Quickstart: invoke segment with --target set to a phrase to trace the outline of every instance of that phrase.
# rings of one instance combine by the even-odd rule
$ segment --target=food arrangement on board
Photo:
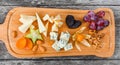
[[[111,26],[114,26],[113,21],[115,20],[111,20],[110,17],[113,15],[110,10],[106,8],[95,10],[85,10],[87,11],[81,10],[75,10],[49,9],[40,8],[37,12],[37,7],[36,9],[28,8],[32,12],[26,13],[28,9],[22,8],[26,11],[25,12],[19,8],[17,12],[11,12],[15,14],[11,15],[10,21],[9,25],[10,27],[9,28],[8,34],[11,33],[9,37],[9,42],[10,44],[6,47],[13,50],[11,51],[15,51],[15,54],[14,53],[12,54],[17,56],[17,57],[27,57],[28,54],[28,57],[38,57],[57,56],[66,56],[83,55],[97,55],[103,57],[107,57],[107,55],[102,54],[102,50],[104,52],[111,51],[109,52],[108,53],[108,57],[111,56],[114,49],[114,48],[110,42],[111,38],[110,37],[112,33],[110,33],[110,30]],[[16,20],[14,17],[12,16],[16,16]],[[10,26],[11,25],[12,25],[15,24],[15,26]],[[112,50],[112,51],[108,49],[111,48]],[[111,42],[114,42],[114,38],[113,41]],[[10,49],[9,52],[11,53]],[[16,55],[18,54],[19,54],[18,56]],[[110,52],[110,56],[109,54]]]

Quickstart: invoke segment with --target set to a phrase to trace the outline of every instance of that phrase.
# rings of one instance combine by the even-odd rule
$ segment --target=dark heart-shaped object
[[[77,20],[76,21],[72,15],[67,15],[66,19],[66,23],[68,27],[72,29],[77,28],[82,24],[81,21]]]

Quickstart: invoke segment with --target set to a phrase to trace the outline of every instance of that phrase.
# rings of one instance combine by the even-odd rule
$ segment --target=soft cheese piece
[[[50,32],[50,40],[57,40],[58,36],[58,33],[54,32]]]
[[[49,22],[47,22],[46,26],[45,24],[46,30],[47,31],[43,32],[44,36],[48,37],[47,36],[48,28]]]
[[[62,20],[61,16],[60,15],[56,15],[58,16],[55,16],[54,20]]]
[[[64,48],[65,52],[66,51],[73,49],[73,47],[72,43],[68,43]]]
[[[18,20],[22,23],[24,23],[22,25],[18,27],[19,31],[23,33],[25,33],[32,24],[36,19],[36,16],[32,16],[24,15],[20,15],[21,18]]]
[[[49,19],[51,17],[47,14],[43,17],[43,21],[45,21]]]
[[[56,51],[60,51],[61,48],[58,46],[57,45],[58,41],[54,41],[56,42],[52,45],[52,48],[56,50]]]
[[[54,31],[58,32],[58,28],[56,24],[54,23],[52,26],[52,33]]]
[[[32,16],[26,15],[21,14],[20,17],[19,21],[24,24],[29,22],[30,21],[35,21],[36,20],[36,16]]]
[[[39,32],[42,33],[46,31],[46,28],[40,18],[37,12],[36,14],[37,19],[39,30]]]

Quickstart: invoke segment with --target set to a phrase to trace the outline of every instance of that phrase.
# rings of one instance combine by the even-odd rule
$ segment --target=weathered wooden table
[[[0,65],[120,65],[119,62],[120,64],[120,0],[44,0],[46,1],[42,0],[37,1],[39,0],[0,0],[0,23],[2,23],[4,21],[5,17],[9,10],[10,10],[15,7],[21,7],[19,6],[28,7],[39,7],[52,8],[73,9],[87,9],[91,10],[102,7],[106,7],[110,8],[114,11],[116,32],[116,44],[115,51],[114,55],[110,58],[100,58],[93,56],[85,56],[69,57],[57,57],[47,58],[43,58],[33,59],[35,58],[27,59],[18,59],[10,55],[7,50],[4,44],[4,42],[0,41]]]

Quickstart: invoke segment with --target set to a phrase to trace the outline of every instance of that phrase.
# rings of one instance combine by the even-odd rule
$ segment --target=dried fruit
[[[66,23],[69,27],[73,25],[74,23],[74,17],[71,15],[67,15],[66,19]]]
[[[81,21],[77,20],[76,21],[72,15],[67,15],[66,19],[66,23],[69,28],[74,28],[72,29],[77,28],[82,24]]]

